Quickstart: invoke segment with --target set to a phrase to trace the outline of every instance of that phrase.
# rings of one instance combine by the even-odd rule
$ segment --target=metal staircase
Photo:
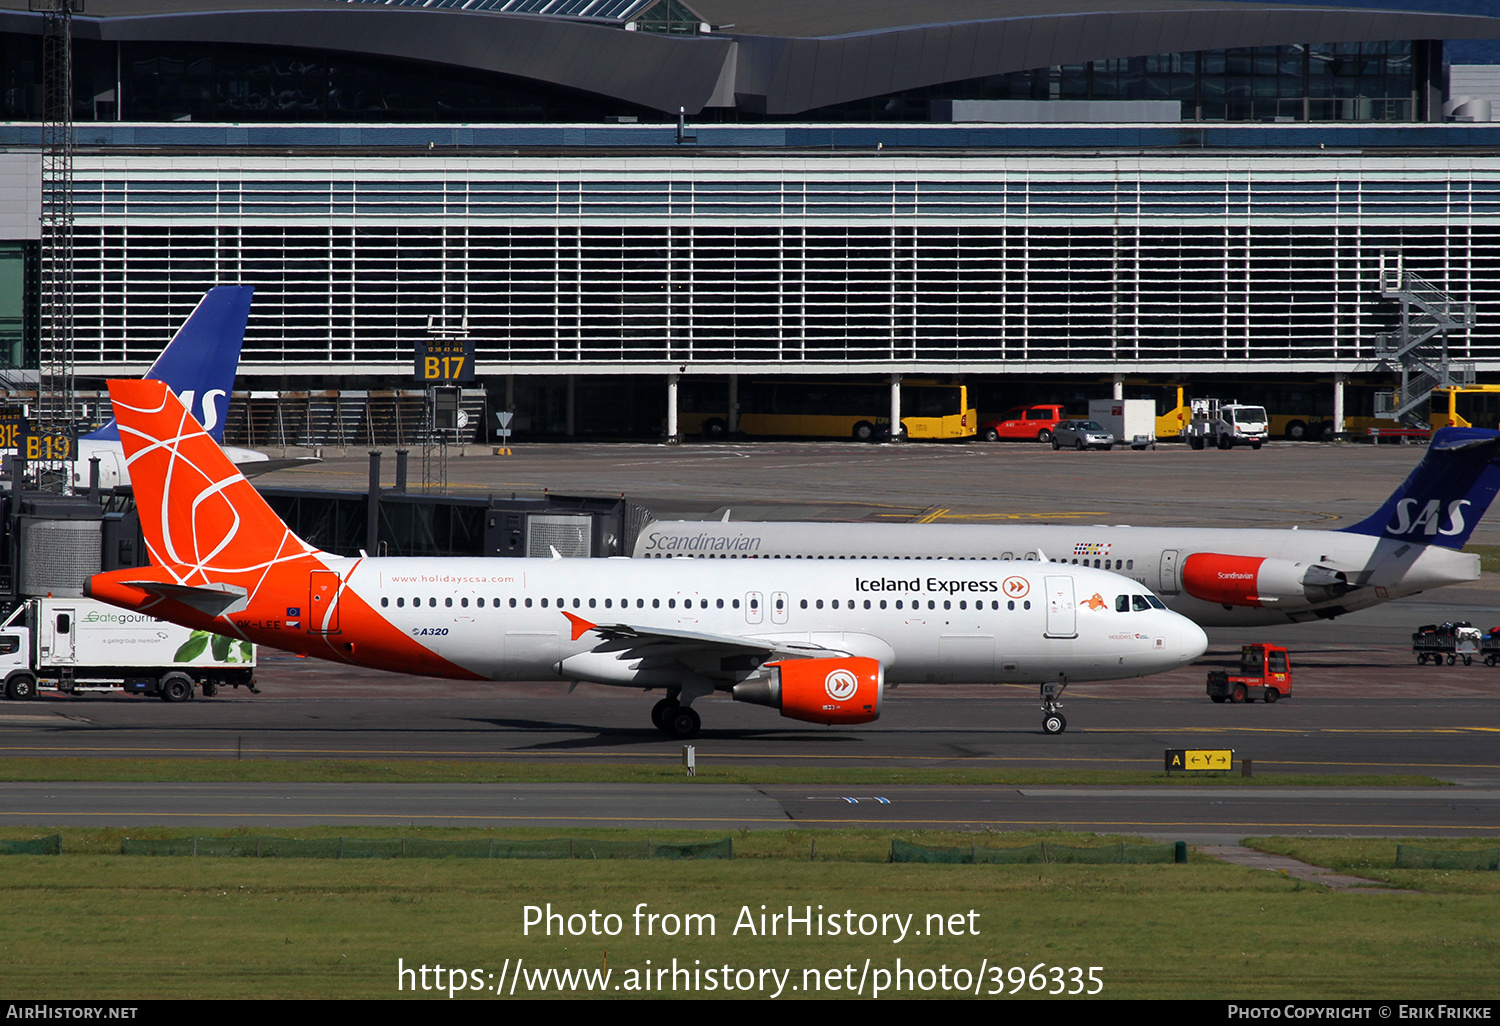
[[[1389,268],[1382,253],[1380,276],[1381,297],[1401,302],[1401,324],[1397,330],[1376,335],[1376,349],[1384,366],[1400,370],[1401,382],[1397,391],[1377,393],[1375,416],[1417,426],[1426,426],[1425,408],[1434,389],[1474,383],[1475,369],[1473,363],[1457,364],[1449,359],[1448,332],[1468,329],[1475,317],[1472,303],[1459,303],[1429,282],[1403,269],[1399,254]]]

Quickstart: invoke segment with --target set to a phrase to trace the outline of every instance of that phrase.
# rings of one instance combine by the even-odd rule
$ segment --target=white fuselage
[[[99,461],[99,487],[106,489],[131,484],[121,441],[82,439],[77,444],[78,457],[73,466],[73,485],[76,490],[90,487],[92,473],[91,462],[96,457]],[[264,452],[234,447],[223,447],[224,454],[237,466],[269,461],[269,457]]]
[[[351,592],[408,641],[479,677],[498,680],[581,679],[630,686],[649,686],[663,674],[684,668],[725,685],[741,674],[724,639],[757,639],[810,654],[844,653],[880,660],[888,682],[1019,682],[1103,680],[1147,675],[1185,665],[1202,654],[1208,642],[1200,627],[1151,601],[1146,588],[1121,576],[1080,566],[932,561],[706,562],[615,559],[321,559]],[[625,654],[596,634],[578,627],[564,613],[602,627],[619,625],[662,634],[658,660]],[[276,646],[278,631],[262,621],[252,624],[254,640]],[[345,616],[336,628],[349,640],[362,632],[357,617]],[[302,618],[292,628],[299,643],[321,624]],[[351,606],[341,592],[340,609]]]
[[[1327,618],[1433,588],[1478,579],[1478,556],[1435,545],[1385,539],[1345,532],[1266,529],[1161,528],[1097,525],[951,525],[785,522],[654,522],[641,531],[634,550],[635,557],[693,556],[720,559],[798,559],[847,558],[893,560],[924,558],[1013,561],[1045,559],[1056,565],[1100,567],[1127,576],[1159,594],[1169,607],[1204,626],[1253,626]],[[1228,605],[1195,597],[1185,589],[1182,574],[1187,558],[1199,553],[1262,558],[1305,566],[1329,567],[1347,576],[1349,591],[1330,601],[1305,601],[1298,595],[1266,595],[1260,605]]]

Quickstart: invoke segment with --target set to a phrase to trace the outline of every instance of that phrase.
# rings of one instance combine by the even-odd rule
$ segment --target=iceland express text
[[[907,580],[878,578],[868,579],[855,578],[855,591],[862,592],[927,592],[943,594],[978,593],[999,593],[1001,589],[1000,582],[993,580],[945,580],[929,576],[924,583],[920,578]]]

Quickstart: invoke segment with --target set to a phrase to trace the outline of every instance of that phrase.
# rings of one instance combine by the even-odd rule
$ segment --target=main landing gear
[[[1067,724],[1066,718],[1059,711],[1061,703],[1057,700],[1067,685],[1066,677],[1058,682],[1048,682],[1041,685],[1042,708],[1044,712],[1043,729],[1044,733],[1051,735],[1059,734],[1066,730]]]
[[[675,740],[687,740],[697,736],[701,727],[701,717],[689,706],[680,704],[676,694],[672,694],[654,704],[651,714],[653,724],[663,733]]]

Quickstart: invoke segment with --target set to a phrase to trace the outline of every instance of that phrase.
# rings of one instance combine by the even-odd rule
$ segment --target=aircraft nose
[[[1201,626],[1185,617],[1174,613],[1175,621],[1168,636],[1168,648],[1172,650],[1175,657],[1174,666],[1186,665],[1200,657],[1207,651],[1208,641],[1206,633]]]

